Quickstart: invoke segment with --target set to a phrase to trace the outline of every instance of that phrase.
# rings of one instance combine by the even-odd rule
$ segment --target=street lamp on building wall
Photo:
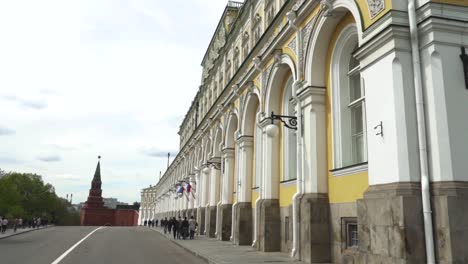
[[[297,117],[295,116],[277,115],[273,113],[275,112],[271,112],[271,116],[270,117],[266,117],[265,119],[269,119],[271,120],[271,124],[267,125],[266,128],[266,133],[271,137],[273,137],[277,135],[279,131],[277,126],[274,123],[275,119],[281,121],[284,125],[286,127],[290,129],[297,130],[297,125],[298,125],[297,121]]]

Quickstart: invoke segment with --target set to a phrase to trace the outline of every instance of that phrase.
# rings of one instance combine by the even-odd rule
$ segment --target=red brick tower
[[[91,208],[103,208],[104,202],[103,202],[101,185],[102,185],[100,169],[100,156],[98,156],[98,162],[94,176],[91,184],[91,188],[89,191],[89,195],[84,207]]]
[[[84,206],[81,210],[81,226],[91,226],[114,225],[115,223],[115,211],[111,209],[104,207],[104,202],[103,202],[101,186],[102,184],[101,180],[100,165],[100,156],[98,156],[98,162],[94,176],[91,185],[88,198]]]

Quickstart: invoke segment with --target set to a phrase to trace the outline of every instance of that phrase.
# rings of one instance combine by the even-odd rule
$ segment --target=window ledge
[[[294,179],[291,179],[280,181],[280,184],[290,184],[288,183],[292,184],[296,183],[297,178],[292,178]]]
[[[331,170],[329,171],[331,172],[333,176],[342,176],[354,174],[362,172],[367,172],[368,170],[368,164],[366,161],[365,163],[361,163],[345,167]]]

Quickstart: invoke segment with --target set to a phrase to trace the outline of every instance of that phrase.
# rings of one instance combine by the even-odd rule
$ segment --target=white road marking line
[[[79,241],[66,251],[59,257],[54,261],[50,264],[57,264],[61,261],[72,251],[81,243],[85,240],[95,232],[106,227],[102,226],[101,226],[92,231],[87,235]]]

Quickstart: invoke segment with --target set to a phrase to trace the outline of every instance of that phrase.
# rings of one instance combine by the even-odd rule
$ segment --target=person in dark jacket
[[[177,232],[179,227],[178,222],[174,216],[172,219],[172,226],[173,236],[175,240],[177,237]]]
[[[189,226],[189,222],[187,221],[187,217],[184,217],[184,219],[181,224],[182,228],[182,237],[184,241],[187,238],[188,234]]]

